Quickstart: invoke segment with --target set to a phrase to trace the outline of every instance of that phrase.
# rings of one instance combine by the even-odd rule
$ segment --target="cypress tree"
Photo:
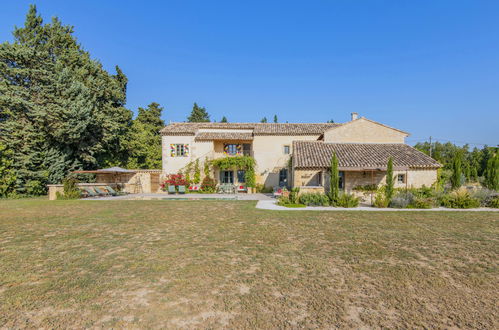
[[[338,160],[337,156],[335,152],[333,152],[330,165],[330,186],[329,197],[332,205],[336,204],[339,198],[339,179]]]
[[[487,167],[484,174],[485,174],[484,183],[487,188],[495,190],[499,190],[499,153],[495,151],[495,154],[489,158],[488,162],[487,163]]]
[[[277,115],[274,115],[274,120],[273,118],[274,123],[278,123],[278,120]]]
[[[200,182],[200,176],[201,178],[199,163],[199,159],[196,159],[194,169],[194,177],[193,181],[195,184],[199,184]]]
[[[462,170],[461,161],[461,154],[459,151],[455,153],[452,165],[452,168],[451,185],[453,189],[459,188],[461,185]]]
[[[159,131],[163,128],[165,124],[161,117],[163,109],[158,103],[153,102],[146,108],[138,108],[138,113],[137,118],[133,121],[130,132],[130,137],[127,143],[127,148],[128,156],[127,167],[130,168],[157,169],[161,168],[162,155],[161,150],[161,139]]]
[[[223,116],[220,122],[223,123],[228,123],[228,121],[226,117],[224,116]]]
[[[263,123],[267,123],[267,118],[265,117],[263,117],[260,122]]]
[[[394,190],[394,185],[393,164],[393,160],[391,156],[388,160],[387,167],[386,180],[386,184],[385,195],[388,201],[390,201],[393,196]]]
[[[210,122],[210,117],[205,108],[203,107],[199,107],[196,102],[194,104],[191,113],[188,118],[187,117],[188,122]]]

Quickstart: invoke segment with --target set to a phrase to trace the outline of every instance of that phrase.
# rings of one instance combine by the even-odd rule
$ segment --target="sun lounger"
[[[110,195],[115,196],[119,195],[118,194],[113,188],[109,186],[105,186],[104,189],[106,189]]]
[[[109,193],[98,187],[93,187],[95,191],[100,195],[98,196],[105,196],[110,195]]]
[[[82,188],[86,194],[88,198],[89,197],[96,197],[99,195],[90,187],[82,187]]]

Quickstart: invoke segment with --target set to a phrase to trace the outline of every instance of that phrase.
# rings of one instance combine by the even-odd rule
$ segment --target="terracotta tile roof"
[[[160,132],[163,135],[196,135],[196,132],[200,129],[252,129],[254,135],[321,135],[328,129],[342,125],[335,123],[171,123],[163,128]]]
[[[203,128],[210,129],[254,129],[255,124],[251,123],[209,123],[211,122],[203,123],[190,123],[181,122],[177,123],[172,123],[164,127],[160,132],[163,135],[194,135],[198,130]]]
[[[390,156],[393,159],[394,167],[403,168],[436,168],[441,166],[438,162],[425,154],[406,144],[365,144],[343,143],[327,143],[320,141],[293,141],[293,163],[296,168],[328,168],[334,151],[337,155],[340,168],[375,169],[385,169]]]
[[[253,134],[251,133],[237,132],[200,132],[195,136],[195,140],[198,141],[205,140],[203,141],[218,140],[253,140]]]

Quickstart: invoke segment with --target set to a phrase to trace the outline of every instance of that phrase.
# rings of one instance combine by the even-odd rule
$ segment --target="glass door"
[[[220,179],[221,183],[226,184],[234,184],[234,172],[232,171],[220,171]]]

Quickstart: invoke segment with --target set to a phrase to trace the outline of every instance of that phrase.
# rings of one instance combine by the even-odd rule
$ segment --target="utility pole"
[[[429,142],[430,143],[429,150],[429,156],[432,157],[432,138],[430,135]]]

